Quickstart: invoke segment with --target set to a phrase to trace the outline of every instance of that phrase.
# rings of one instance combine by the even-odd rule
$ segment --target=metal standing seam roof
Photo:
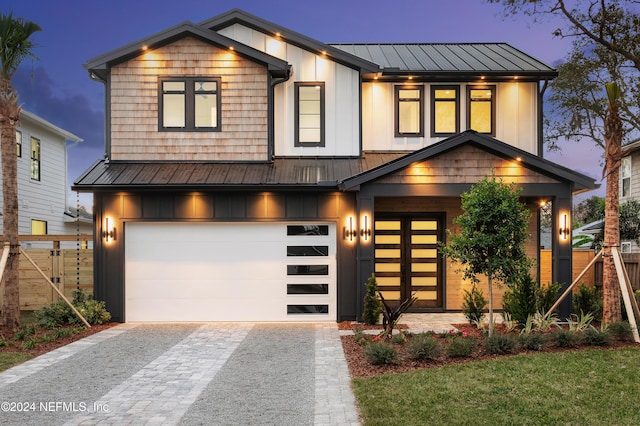
[[[330,44],[334,47],[366,60],[379,64],[384,69],[396,69],[401,72],[440,72],[463,73],[516,73],[529,74],[556,75],[557,71],[553,68],[506,43],[358,43],[354,44]]]
[[[103,160],[98,161],[74,183],[73,188],[80,191],[136,189],[186,190],[229,187],[237,188],[242,187],[250,188],[263,187],[298,187],[302,188],[306,186],[336,188],[340,181],[394,160],[408,154],[404,153],[367,153],[360,158],[276,158],[273,163],[240,163],[144,162],[107,162]]]

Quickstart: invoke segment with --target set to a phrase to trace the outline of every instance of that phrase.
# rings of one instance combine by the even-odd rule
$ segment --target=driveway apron
[[[207,323],[203,324],[123,324],[71,344],[0,373],[0,424],[77,425],[81,424],[252,425],[330,425],[360,424],[336,324]]]

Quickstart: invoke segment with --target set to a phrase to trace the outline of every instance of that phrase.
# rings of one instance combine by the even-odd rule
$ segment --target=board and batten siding
[[[24,118],[17,130],[22,131],[22,155],[17,159],[18,175],[18,195],[19,199],[18,208],[18,231],[22,236],[31,234],[31,219],[46,221],[48,234],[65,234],[64,215],[67,199],[67,167],[66,140],[62,136]],[[31,179],[31,157],[30,152],[31,136],[40,140],[40,181]],[[2,196],[2,181],[0,173],[0,201]],[[0,214],[0,231],[4,225]],[[26,248],[31,243],[25,243]]]
[[[151,161],[156,160],[179,161],[268,161],[268,77],[266,67],[229,51],[190,37],[186,37],[171,44],[148,52],[112,68],[110,91],[111,113],[110,122],[111,146],[110,159],[115,160]],[[159,77],[177,77],[210,76],[221,77],[221,132],[162,132],[158,131]]]
[[[335,62],[326,57],[308,51],[240,24],[235,24],[218,31],[222,35],[248,45],[256,49],[286,61],[292,66],[293,73],[289,80],[275,87],[275,155],[282,156],[358,156],[360,152],[360,76],[358,71]],[[325,147],[295,147],[294,82],[325,82]]]
[[[363,138],[363,151],[412,151],[426,147],[444,139],[444,137],[431,137],[431,84],[424,84],[424,137],[395,137],[395,104],[394,83],[368,82],[363,84],[362,94],[363,114],[362,134]],[[538,150],[537,111],[537,83],[492,83],[496,88],[496,138],[533,154],[537,155]],[[437,83],[436,86],[450,85],[460,87],[460,121],[459,126],[461,132],[467,129],[467,110],[466,89],[467,85],[477,86],[477,84],[445,83]]]

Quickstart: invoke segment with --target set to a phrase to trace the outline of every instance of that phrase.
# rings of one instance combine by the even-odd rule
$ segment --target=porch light
[[[117,240],[116,239],[116,235],[117,235],[115,226],[113,224],[113,220],[106,216],[105,221],[105,225],[102,231],[102,236],[104,239],[106,243]]]
[[[570,230],[568,226],[568,215],[565,213],[561,215],[561,217],[559,229],[559,234],[562,240],[567,240],[570,232]]]
[[[360,232],[360,234],[364,241],[368,241],[368,240],[371,235],[371,231],[369,223],[368,215],[364,215],[363,218],[362,228]]]
[[[354,220],[353,216],[349,216],[347,223],[347,226],[345,226],[344,231],[344,239],[349,241],[353,241],[353,240],[357,235],[357,231],[354,227]]]

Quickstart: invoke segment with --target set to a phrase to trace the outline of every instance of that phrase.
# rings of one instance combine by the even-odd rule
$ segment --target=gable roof
[[[76,142],[83,142],[83,139],[68,131],[63,129],[40,117],[34,114],[23,109],[21,109],[20,114],[21,120],[24,123],[28,122],[32,123],[36,123],[41,126],[52,132],[57,134],[61,136],[66,140]]]
[[[274,75],[285,76],[290,73],[290,65],[284,61],[217,33],[189,22],[184,22],[177,25],[96,57],[89,60],[84,66],[90,73],[105,81],[108,74],[108,69],[115,65],[129,60],[144,53],[148,49],[158,48],[188,36],[192,36],[209,43],[226,48],[231,48],[236,53],[249,59],[265,64]]]
[[[412,73],[416,75],[427,74],[431,76],[445,76],[450,79],[453,75],[460,76],[477,75],[481,74],[487,77],[507,77],[511,80],[515,75],[519,78],[532,78],[536,80],[555,77],[559,74],[555,69],[506,43],[360,43],[356,44],[331,44],[335,47],[349,53],[379,64],[382,69],[382,76]]]
[[[273,36],[304,49],[319,55],[325,55],[337,62],[349,67],[362,70],[363,72],[374,73],[380,70],[378,64],[372,61],[350,53],[314,39],[302,34],[246,12],[240,9],[232,9],[232,10],[209,19],[202,22],[199,25],[214,31],[218,31],[224,28],[238,23],[266,34]]]
[[[523,166],[538,173],[567,182],[572,182],[574,185],[573,189],[574,193],[597,188],[594,179],[537,156],[491,137],[472,130],[468,130],[461,133],[406,155],[390,162],[347,178],[340,183],[340,188],[344,190],[357,190],[359,186],[401,170],[416,162],[427,160],[462,146],[470,144],[499,157],[520,161]]]

